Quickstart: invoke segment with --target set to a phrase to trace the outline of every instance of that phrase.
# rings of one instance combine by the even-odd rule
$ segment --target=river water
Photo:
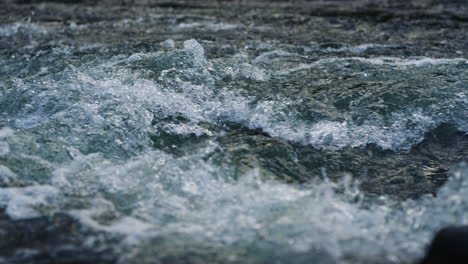
[[[0,59],[0,206],[12,222],[65,212],[92,232],[82,244],[91,248],[105,237],[104,247],[115,249],[118,263],[411,263],[423,255],[425,247],[436,230],[449,224],[468,224],[468,166],[462,162],[468,152],[468,61],[463,51],[445,56],[404,55],[405,44],[362,43],[333,45],[319,42],[297,43],[280,39],[262,39],[262,32],[274,30],[266,26],[220,21],[213,17],[154,14],[133,18],[64,25],[55,23],[18,19],[0,25],[1,50]],[[132,34],[125,30],[140,27],[147,35],[158,34],[157,38],[132,42]],[[248,30],[252,38],[229,42],[224,40]]]

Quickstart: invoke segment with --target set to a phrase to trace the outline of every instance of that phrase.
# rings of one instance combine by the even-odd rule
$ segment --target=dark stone
[[[449,169],[468,154],[468,136],[450,125],[443,124],[425,134],[425,139],[407,152],[402,153],[389,150],[384,150],[372,144],[362,148],[353,148],[349,147],[338,151],[320,150],[307,146],[296,146],[296,151],[299,163],[306,168],[310,175],[321,175],[324,170],[329,178],[338,179],[346,172],[350,173],[359,180],[364,191],[378,195],[389,195],[396,199],[418,198],[421,194],[431,193],[435,195],[437,190],[449,177]]]
[[[361,187],[365,192],[380,195],[388,195],[397,199],[417,198],[423,194],[429,193],[436,195],[437,189],[450,177],[449,169],[468,154],[468,136],[446,123],[425,134],[425,139],[414,147],[408,152],[398,152],[390,150],[384,150],[373,144],[357,148],[348,147],[340,150],[324,150],[298,144],[272,137],[261,131],[236,129],[241,131],[228,133],[218,139],[222,149],[214,159],[221,164],[231,163],[237,168],[234,178],[239,177],[255,168],[259,168],[260,175],[265,179],[273,179],[290,183],[300,183],[309,182],[325,176],[333,180],[338,180],[346,173],[352,174],[354,178],[359,180]]]
[[[92,264],[97,263],[108,264],[115,263],[116,259],[116,254],[110,249],[105,247],[97,249],[84,245],[85,240],[91,235],[88,230],[79,224],[76,220],[65,214],[59,213],[52,216],[47,216],[21,220],[13,220],[0,211],[0,264]]]
[[[236,177],[241,176],[246,173],[255,168],[259,168],[262,176],[266,179],[274,179],[292,183],[303,183],[312,178],[306,168],[297,162],[296,154],[294,149],[288,142],[271,137],[263,132],[254,130],[250,132],[238,132],[230,133],[220,139],[219,141],[223,150],[220,154],[222,157],[220,163],[233,163],[237,168]]]
[[[441,230],[437,233],[428,249],[426,256],[424,258],[419,264],[464,264],[468,263],[468,226],[460,226],[456,227],[454,226],[452,227],[447,227]]]

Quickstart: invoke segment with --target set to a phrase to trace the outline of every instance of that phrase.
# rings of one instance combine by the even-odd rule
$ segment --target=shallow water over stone
[[[255,5],[261,2],[240,3],[234,17],[213,4],[193,5],[180,1],[170,6],[140,2],[129,6],[103,3],[93,6],[85,1],[79,4],[31,3],[8,3],[9,15],[0,22],[0,229],[13,243],[1,241],[9,250],[0,251],[0,263],[50,263],[73,260],[80,263],[411,263],[420,257],[433,232],[448,224],[467,224],[468,169],[463,161],[468,153],[468,71],[467,48],[456,41],[466,35],[463,4],[440,4],[448,18],[437,13],[434,4],[403,14],[397,4],[381,8],[359,1],[355,6],[345,2],[275,3],[264,9]],[[451,43],[446,42],[454,31],[459,33]],[[30,19],[24,20],[23,13],[30,13]],[[408,6],[418,7],[417,3],[409,1]]]

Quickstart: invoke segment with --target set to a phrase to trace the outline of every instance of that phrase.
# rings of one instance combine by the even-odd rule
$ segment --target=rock
[[[310,182],[318,178],[327,177],[333,180],[337,180],[349,173],[360,182],[361,189],[366,192],[378,195],[387,195],[397,199],[417,198],[424,194],[430,193],[435,194],[437,190],[449,178],[449,168],[468,154],[468,136],[449,125],[444,124],[427,133],[424,140],[415,146],[408,152],[399,152],[388,150],[384,150],[372,144],[359,148],[348,147],[338,150],[325,150],[290,142],[272,137],[259,130],[247,130],[228,133],[218,140],[223,151],[218,155],[219,162],[230,163],[237,168],[236,178],[241,176],[254,168],[259,168],[260,175],[265,179],[273,179],[291,183],[299,183]]]
[[[443,264],[447,263],[454,264],[463,264],[468,263],[468,226],[452,226],[444,228],[437,233],[429,247],[426,256],[418,264]]]
[[[348,147],[338,151],[319,150],[308,146],[295,146],[299,162],[313,175],[321,175],[323,170],[330,179],[338,179],[346,172],[351,173],[360,183],[364,191],[378,195],[387,195],[398,199],[417,198],[423,194],[430,193],[435,194],[437,190],[449,178],[449,169],[452,165],[461,160],[468,154],[468,136],[449,125],[444,124],[425,134],[425,139],[414,147],[408,152],[398,152],[387,150],[383,150],[371,144],[363,148],[354,148]]]
[[[59,213],[52,216],[39,217],[23,220],[12,220],[2,212],[0,212],[0,264],[49,264],[62,263],[86,264],[97,263],[108,264],[115,263],[116,259],[116,255],[108,248],[102,248],[98,249],[85,245],[85,240],[91,235],[76,220],[65,214]]]
[[[254,131],[237,132],[231,133],[221,138],[220,143],[223,149],[223,156],[224,162],[231,163],[238,168],[237,176],[241,176],[254,168],[260,168],[260,174],[266,179],[274,179],[286,182],[295,183],[302,183],[308,180],[312,179],[312,177],[304,166],[297,162],[295,151],[291,145],[285,141],[273,138],[262,132],[253,130]]]

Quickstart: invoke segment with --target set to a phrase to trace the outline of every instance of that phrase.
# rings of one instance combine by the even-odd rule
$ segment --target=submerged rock
[[[468,226],[453,226],[444,228],[437,233],[434,238],[427,250],[427,255],[417,264],[441,264],[445,263],[458,264],[463,264],[468,262]]]
[[[237,168],[236,176],[239,177],[257,168],[264,179],[274,179],[292,183],[303,183],[313,178],[310,172],[298,162],[297,155],[293,147],[287,142],[273,138],[265,134],[253,131],[249,132],[234,132],[222,137],[219,141],[223,150],[221,154],[223,157],[220,162],[231,163]]]
[[[386,195],[399,199],[417,198],[425,194],[435,194],[438,189],[449,178],[449,169],[455,164],[468,156],[468,136],[464,133],[449,125],[443,124],[430,132],[426,133],[423,141],[415,146],[409,152],[400,152],[389,150],[384,150],[372,144],[365,147],[354,148],[350,147],[334,151],[327,150],[296,144],[271,137],[260,131],[238,132],[229,133],[219,139],[220,145],[223,151],[219,154],[223,156],[222,162],[232,163],[238,170],[236,175],[238,177],[253,169],[257,168],[264,179],[274,179],[290,183],[301,183],[310,182],[325,178],[338,180],[347,174],[350,174],[359,181],[362,190],[377,195]]]
[[[387,150],[383,150],[373,145],[362,148],[348,148],[338,151],[327,151],[306,147],[297,147],[299,162],[315,174],[323,174],[321,167],[329,178],[337,179],[345,173],[350,173],[360,182],[362,189],[368,192],[380,195],[384,194],[399,199],[416,198],[427,193],[435,194],[438,189],[449,178],[449,169],[459,161],[463,160],[468,154],[468,136],[449,125],[442,125],[426,134],[423,141],[415,146],[408,152],[398,152]]]
[[[94,264],[96,263],[109,264],[116,262],[116,256],[112,249],[105,247],[94,247],[86,241],[91,237],[91,233],[85,229],[82,225],[68,215],[60,213],[50,216],[39,217],[22,220],[13,220],[0,211],[0,263],[5,264],[48,264],[59,263],[64,264],[68,263],[79,264]]]

